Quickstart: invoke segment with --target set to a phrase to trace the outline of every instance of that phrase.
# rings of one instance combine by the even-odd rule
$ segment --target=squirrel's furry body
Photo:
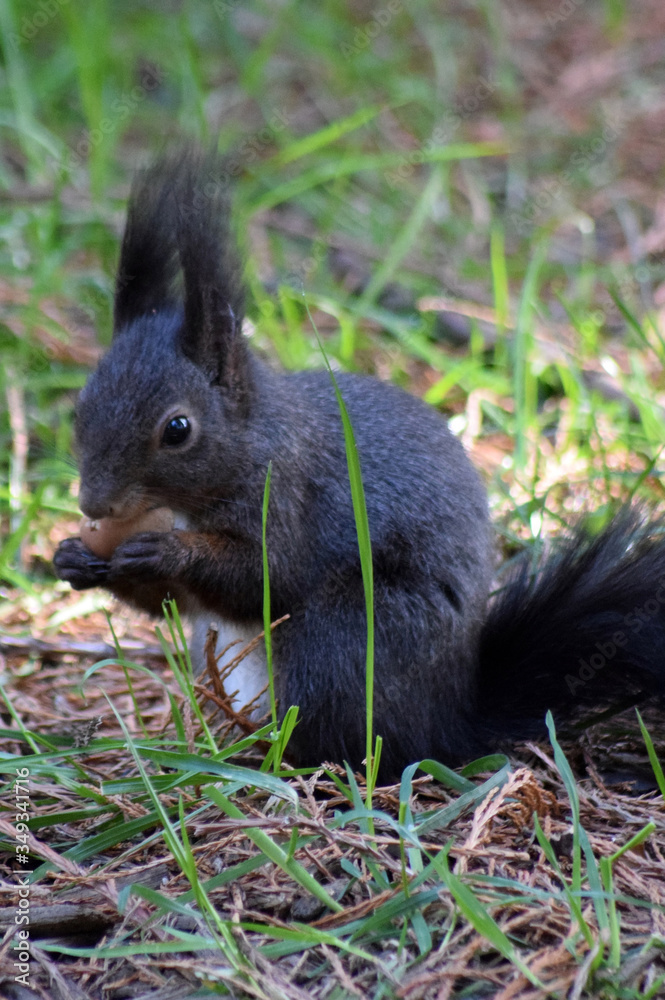
[[[194,645],[200,654],[207,619],[225,622],[225,636],[260,628],[263,599],[261,505],[268,463],[273,463],[267,535],[273,617],[290,616],[274,632],[275,669],[281,710],[298,703],[301,716],[290,745],[297,760],[311,765],[329,759],[359,764],[364,754],[365,605],[341,419],[330,377],[327,372],[278,374],[251,353],[241,331],[242,285],[229,238],[227,209],[213,159],[191,155],[165,161],[144,176],[134,188],[119,267],[114,343],[80,396],[76,427],[81,473],[80,507],[89,517],[124,516],[155,506],[171,506],[181,527],[169,533],[142,533],[123,542],[107,563],[93,556],[77,538],[64,542],[56,555],[56,570],[76,587],[101,586],[156,615],[165,596],[175,596],[181,612],[197,623]],[[548,707],[564,718],[585,705],[662,691],[665,685],[665,603],[624,646],[619,644],[596,680],[571,683],[581,662],[621,629],[634,607],[647,602],[665,574],[665,547],[658,525],[646,526],[637,514],[624,513],[596,542],[577,539],[543,569],[535,585],[524,571],[488,612],[492,543],[484,488],[461,446],[436,411],[392,386],[364,377],[340,374],[338,382],[352,421],[360,458],[373,553],[375,589],[375,729],[384,739],[382,775],[393,778],[409,762],[429,756],[454,762],[489,749],[508,739],[538,734]],[[261,671],[254,659],[246,669],[249,688]]]

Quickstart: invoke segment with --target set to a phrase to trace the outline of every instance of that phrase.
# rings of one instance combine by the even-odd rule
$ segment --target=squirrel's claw
[[[125,578],[164,579],[178,574],[181,547],[174,532],[165,532],[145,531],[133,535],[121,543],[115,551],[110,564],[109,580],[113,581]]]
[[[103,585],[108,581],[109,563],[91,552],[77,536],[62,541],[54,554],[53,563],[57,576],[71,585],[75,590],[82,590],[97,586]]]

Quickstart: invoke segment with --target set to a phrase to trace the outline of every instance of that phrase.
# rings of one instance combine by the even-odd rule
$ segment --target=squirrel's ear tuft
[[[244,306],[244,289],[241,266],[231,229],[229,203],[227,191],[230,180],[230,173],[223,160],[213,154],[190,153],[181,163],[178,190],[177,250],[184,284],[184,325],[181,341],[182,349],[189,358],[206,371],[213,383],[232,386],[236,392],[243,380],[247,350],[241,335]]]
[[[177,202],[174,190],[173,161],[164,160],[137,174],[132,185],[116,281],[114,308],[114,328],[117,333],[139,316],[173,307],[179,297],[175,287],[179,269],[176,240],[177,228]]]
[[[223,158],[215,154],[193,150],[165,157],[137,177],[132,187],[116,285],[114,325],[117,333],[139,316],[184,305],[184,323],[180,339],[182,351],[207,373],[213,383],[230,385],[238,393],[245,375],[247,350],[241,335],[244,304],[242,269],[231,230],[228,191],[231,173]]]

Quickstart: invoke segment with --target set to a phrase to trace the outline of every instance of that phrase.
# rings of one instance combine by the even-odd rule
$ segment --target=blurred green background
[[[308,0],[129,3],[106,0],[0,0],[2,63],[0,70],[0,354],[0,573],[7,596],[53,586],[49,562],[54,543],[75,524],[75,467],[71,453],[72,411],[76,393],[110,337],[114,270],[131,172],[170,145],[193,140],[231,151],[238,235],[248,254],[249,315],[256,349],[288,368],[322,365],[304,302],[306,297],[333,363],[395,381],[444,410],[485,474],[507,548],[517,539],[532,540],[582,507],[606,507],[637,493],[658,502],[665,429],[663,383],[665,284],[665,4],[648,0],[433,2]]]

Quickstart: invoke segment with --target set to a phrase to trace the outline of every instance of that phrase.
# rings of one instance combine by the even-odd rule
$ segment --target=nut
[[[120,543],[138,532],[147,531],[167,532],[173,530],[175,522],[175,514],[171,509],[163,507],[148,510],[132,518],[122,519],[109,517],[96,520],[84,517],[80,526],[80,536],[85,545],[99,558],[109,559]]]

